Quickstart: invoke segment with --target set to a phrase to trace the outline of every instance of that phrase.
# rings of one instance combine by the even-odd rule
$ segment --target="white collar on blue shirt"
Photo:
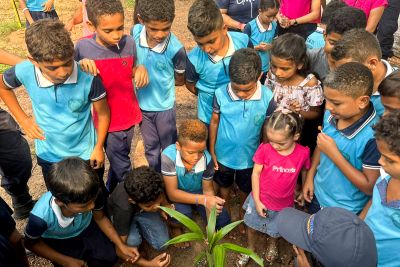
[[[54,86],[54,83],[50,81],[44,76],[39,68],[35,66],[35,74],[37,83],[40,88],[41,86],[41,88]],[[74,64],[72,73],[68,78],[63,84],[72,84],[77,83],[78,73],[78,67],[76,62],[74,60]]]
[[[269,25],[267,29],[263,26],[259,18],[259,16],[257,16],[256,21],[256,23],[260,32],[263,33],[267,31],[273,30],[272,29],[272,21]]]
[[[228,31],[227,35],[229,40],[229,45],[228,50],[225,56],[213,55],[215,56],[208,54],[208,55],[211,61],[213,61],[215,63],[219,62],[221,60],[226,57],[229,57],[233,55],[235,51],[234,43]]]
[[[205,171],[207,167],[207,161],[205,156],[203,153],[203,155],[199,161],[197,162],[192,170],[194,169],[194,172],[197,173]],[[176,161],[175,163],[177,167],[180,167],[185,168],[185,167],[181,158],[180,152],[177,149],[176,156]]]
[[[53,196],[50,201],[51,207],[55,214],[59,225],[63,228],[65,228],[67,227],[73,222],[74,218],[75,217],[65,217],[62,213],[60,208],[55,201],[55,199]]]
[[[391,66],[391,64],[387,61],[383,59],[381,59],[382,63],[386,66],[386,71],[385,78],[391,74],[394,70],[396,70],[395,68]],[[372,94],[373,95],[380,95],[379,91],[377,91]]]
[[[163,53],[166,49],[168,45],[170,39],[171,33],[168,36],[164,41],[156,45],[155,47],[151,48],[149,46],[147,40],[147,38],[145,26],[144,25],[140,33],[139,42],[140,46],[149,48],[150,49],[155,52],[159,53],[159,54]]]
[[[258,80],[257,84],[257,88],[253,95],[252,94],[251,98],[245,100],[260,100],[262,95],[262,87],[260,82]],[[239,98],[234,92],[231,86],[231,83],[229,83],[227,87],[227,90],[229,95],[233,101],[240,101],[244,99]]]

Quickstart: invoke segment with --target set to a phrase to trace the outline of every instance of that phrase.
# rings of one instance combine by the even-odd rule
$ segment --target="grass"
[[[19,25],[18,24],[16,21],[6,21],[4,22],[0,22],[0,35],[3,36],[10,34],[10,33],[19,29],[20,29]],[[23,21],[22,26],[23,27],[25,27],[25,23]]]
[[[134,6],[135,0],[125,0],[124,3],[125,3],[125,7],[128,8],[134,8]]]

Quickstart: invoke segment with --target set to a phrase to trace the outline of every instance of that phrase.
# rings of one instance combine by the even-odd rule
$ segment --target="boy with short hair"
[[[341,207],[358,214],[369,200],[375,182],[379,175],[379,165],[378,160],[380,156],[373,133],[372,127],[378,120],[374,107],[370,100],[373,84],[372,74],[368,68],[358,63],[346,63],[335,70],[326,77],[324,85],[324,94],[326,101],[326,110],[323,123],[323,129],[317,139],[317,147],[314,153],[311,166],[304,185],[303,194],[306,201],[311,203],[309,212],[314,213],[322,207]]]
[[[212,104],[215,90],[220,87],[225,87],[229,82],[229,69],[228,71],[229,62],[234,52],[240,48],[253,47],[249,37],[245,34],[237,32],[228,32],[220,11],[213,0],[196,0],[190,8],[188,18],[188,27],[194,38],[198,46],[192,49],[188,55],[188,59],[186,71],[186,87],[194,94],[198,95],[198,118],[207,125],[210,123],[212,112]]]
[[[400,71],[397,70],[388,76],[380,83],[378,87],[378,91],[381,97],[381,102],[384,108],[384,114],[387,114],[392,112],[396,110],[400,110]]]
[[[386,176],[381,176],[376,182],[373,191],[372,203],[366,207],[362,213],[366,214],[365,221],[371,229],[375,236],[378,255],[378,266],[396,266],[400,261],[400,256],[396,249],[400,244],[400,232],[399,230],[400,220],[399,216],[400,212],[400,126],[399,121],[400,115],[400,111],[396,110],[382,117],[380,121],[374,126],[376,139],[379,151],[382,155],[379,162],[387,174]]]
[[[166,199],[164,192],[164,186],[161,174],[146,166],[142,166],[129,171],[126,175],[124,181],[118,184],[108,201],[109,213],[111,215],[114,226],[123,241],[130,246],[139,247],[143,237],[155,250],[164,250],[163,246],[169,239],[168,227],[164,219],[165,214],[159,209],[159,206],[171,206]],[[170,261],[170,255],[163,253],[151,260],[147,260],[142,257],[135,263],[140,266],[168,266]]]
[[[185,50],[181,43],[171,31],[171,26],[175,16],[175,6],[173,0],[148,0],[137,3],[138,17],[140,24],[137,24],[132,28],[131,33],[136,43],[139,64],[143,64],[146,68],[149,74],[149,85],[136,90],[143,116],[143,120],[140,126],[144,143],[145,151],[145,155],[150,167],[160,172],[161,168],[161,151],[170,145],[176,142],[177,137],[176,122],[175,91],[175,85],[183,85],[187,58]]]
[[[53,166],[48,184],[49,190],[38,201],[32,211],[25,229],[26,247],[36,254],[49,260],[54,264],[64,266],[82,266],[86,263],[90,266],[113,266],[117,259],[117,255],[128,261],[135,262],[139,256],[137,249],[133,247],[128,247],[120,238],[109,220],[105,215],[103,211],[104,204],[99,179],[94,171],[86,162],[79,158],[74,157],[65,159]],[[113,242],[116,247],[115,253]]]
[[[136,55],[135,42],[128,36],[124,34],[124,12],[122,4],[119,0],[106,0],[102,1],[94,0],[88,0],[86,4],[88,16],[88,23],[94,34],[94,35],[82,39],[76,44],[75,51],[75,60],[79,61],[85,68],[90,68],[89,64],[93,62],[98,71],[107,93],[107,102],[110,108],[111,119],[105,144],[105,151],[110,163],[110,168],[108,173],[107,188],[111,193],[117,183],[122,181],[125,173],[131,170],[131,163],[129,155],[134,132],[134,126],[141,122],[142,117],[132,83],[133,69],[136,69],[135,76],[135,80],[140,80],[135,84],[138,86],[144,86],[141,80],[138,76],[147,75],[144,67],[136,63]],[[97,113],[94,111],[94,120],[96,126],[97,124]]]
[[[261,65],[261,60],[256,51],[248,48],[237,50],[232,57],[229,66],[229,73],[231,82],[225,87],[221,87],[216,90],[213,102],[213,112],[209,128],[210,132],[209,145],[211,154],[216,172],[214,177],[214,181],[220,188],[221,197],[229,202],[231,186],[235,181],[240,190],[239,194],[241,202],[240,207],[242,206],[247,196],[251,191],[251,177],[254,163],[253,156],[256,151],[261,139],[261,133],[263,124],[266,119],[275,109],[275,104],[272,91],[263,85],[258,81],[262,74]],[[240,218],[244,210],[240,208]],[[230,206],[228,205],[226,210],[230,211]]]
[[[175,209],[189,217],[192,217],[192,209],[196,209],[205,220],[206,214],[215,206],[218,213],[216,227],[221,228],[229,223],[230,219],[226,209],[223,209],[225,200],[215,195],[213,184],[214,166],[211,156],[206,149],[206,144],[208,135],[206,126],[200,120],[185,120],[180,126],[178,130],[178,139],[176,144],[171,145],[164,150],[162,154],[162,172],[168,198],[175,204]],[[182,226],[175,221],[172,230],[172,235],[176,236],[182,233]]]
[[[382,53],[377,39],[375,35],[363,29],[354,29],[345,33],[340,41],[338,41],[331,53],[333,61],[335,62],[335,66],[337,67],[347,62],[357,62],[362,64],[371,70],[374,80],[373,92],[371,98],[372,103],[373,103],[379,117],[383,115],[384,111],[384,108],[381,102],[381,98],[378,89],[379,84],[383,81],[383,79],[389,75],[398,68],[392,67],[390,63],[382,58]]]
[[[353,7],[346,6],[336,10],[327,24],[325,33],[324,34],[325,45],[321,48],[312,49],[307,51],[308,56],[310,61],[310,71],[318,76],[322,83],[332,67],[332,63],[330,58],[330,54],[337,41],[341,39],[343,34],[347,31],[352,29],[359,28],[365,28],[367,23],[365,15],[360,9],[353,8]]]
[[[100,78],[91,76],[83,72],[73,59],[74,49],[69,33],[61,22],[57,20],[46,19],[35,22],[26,31],[26,42],[29,53],[29,61],[24,61],[4,72],[0,81],[0,96],[23,129],[28,137],[35,139],[35,149],[39,165],[41,166],[46,185],[52,165],[66,157],[77,156],[90,162],[91,166],[96,169],[101,178],[104,171],[104,156],[103,147],[110,119],[109,109],[105,98],[106,94]],[[31,99],[34,118],[26,114],[19,104],[15,94],[12,90],[22,85],[25,87]],[[97,137],[92,120],[91,110],[92,106],[98,115]]]

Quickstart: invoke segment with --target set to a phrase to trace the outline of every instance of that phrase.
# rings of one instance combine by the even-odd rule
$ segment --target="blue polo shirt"
[[[176,176],[178,181],[178,189],[188,192],[193,193],[202,193],[202,180],[212,180],[214,173],[214,166],[212,161],[211,156],[208,151],[204,151],[203,155],[200,159],[191,170],[186,170],[181,158],[179,151],[177,149],[175,144],[172,144],[165,149],[162,153],[161,160],[161,171],[164,176]]]
[[[317,28],[312,34],[310,34],[306,40],[306,43],[307,49],[323,48],[325,45],[324,35],[324,31],[322,28],[318,27]]]
[[[229,84],[224,88],[217,89],[215,93],[213,108],[213,112],[218,113],[220,118],[218,126],[218,130],[215,147],[215,151],[218,161],[222,164],[230,168],[238,170],[252,168],[254,164],[252,159],[260,143],[262,127],[265,120],[275,109],[275,104],[272,91],[258,82],[256,91],[250,99],[244,100],[238,97],[234,92]]]
[[[339,150],[351,165],[360,171],[364,168],[379,170],[380,166],[378,162],[380,155],[376,143],[372,127],[379,119],[372,104],[371,104],[368,110],[359,121],[344,129],[338,130],[335,118],[326,110],[323,125],[323,132],[333,138]],[[340,207],[357,214],[361,211],[371,197],[361,191],[339,170],[331,159],[325,154],[320,152],[320,160],[314,180],[314,190],[321,207]]]
[[[398,253],[398,249],[400,246],[400,199],[389,202],[387,202],[387,190],[389,182],[391,178],[389,175],[385,177],[380,177],[377,181],[373,190],[372,204],[369,209],[365,219],[365,221],[372,231],[374,235],[376,242],[378,257],[378,267],[398,267],[400,262],[400,253]]]
[[[65,217],[62,213],[61,208],[56,204],[55,199],[51,193],[52,192],[45,192],[37,202],[32,210],[27,224],[25,230],[25,235],[31,239],[47,238],[58,239],[66,239],[76,237],[88,227],[92,219],[92,211],[83,213],[79,213],[72,217]],[[94,210],[101,210],[104,206],[102,193],[96,199]]]
[[[226,55],[223,57],[216,55],[217,56],[212,56],[206,53],[197,46],[188,54],[188,60],[186,68],[186,80],[191,83],[195,83],[195,86],[198,90],[198,118],[209,125],[211,119],[213,98],[215,90],[220,87],[225,87],[230,82],[229,73],[229,66],[230,60],[235,51],[239,49],[253,46],[249,38],[246,34],[235,32],[228,32],[229,44],[229,48]]]
[[[258,16],[248,23],[245,27],[243,32],[247,34],[250,38],[254,46],[258,45],[262,42],[267,43],[271,43],[277,33],[277,25],[276,21],[271,22],[268,28],[269,29],[265,29],[261,23]],[[270,58],[270,51],[257,51],[260,57],[262,62],[262,72],[268,72],[269,68]]]
[[[43,11],[43,4],[44,4],[49,0],[26,0],[26,6],[29,10],[30,11]],[[54,9],[54,4],[52,9],[53,11]]]
[[[174,76],[175,72],[182,75],[185,71],[186,65],[186,53],[184,47],[174,34],[170,33],[168,37],[164,41],[153,48],[149,48],[146,37],[146,30],[144,26],[140,24],[136,24],[131,30],[131,34],[135,40],[137,53],[137,64],[145,66],[149,76],[149,84],[145,87],[137,89],[136,91],[139,103],[141,109],[147,111],[164,111],[173,108],[175,104],[175,80]]]
[[[247,23],[258,15],[258,11],[259,5],[260,0],[217,0],[216,2],[219,8],[221,9],[225,9],[227,10],[227,14],[233,19],[242,23],[247,24]]]
[[[9,69],[3,74],[3,80],[7,87],[11,89],[24,85],[31,99],[33,112],[36,122],[44,132],[45,140],[35,139],[35,149],[37,156],[44,160],[51,162],[58,162],[67,157],[77,156],[85,160],[89,159],[97,140],[96,132],[93,124],[91,111],[92,103],[106,97],[106,93],[100,78],[91,76],[82,71],[75,61],[71,76],[62,84],[54,84],[43,76],[39,68],[35,67],[30,61],[25,61]]]

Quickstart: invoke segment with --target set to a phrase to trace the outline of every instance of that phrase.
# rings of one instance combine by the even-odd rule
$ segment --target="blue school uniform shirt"
[[[260,137],[263,124],[267,116],[273,113],[275,109],[275,104],[272,91],[258,82],[256,90],[252,97],[247,100],[243,100],[236,95],[229,84],[224,88],[217,89],[215,93],[213,108],[213,112],[218,113],[220,116],[215,147],[215,151],[218,162],[230,168],[238,170],[252,168],[254,164],[252,159],[260,142]]]
[[[29,10],[30,11],[43,11],[44,6],[43,5],[49,0],[27,0],[26,2],[26,6]],[[52,9],[53,11],[54,9],[54,4]]]
[[[337,146],[341,153],[351,165],[360,171],[364,168],[379,170],[380,166],[378,162],[380,155],[376,143],[372,127],[379,119],[372,104],[371,104],[368,110],[359,121],[344,129],[338,131],[335,118],[326,110],[323,125],[323,133],[333,138]],[[361,191],[345,176],[328,156],[321,152],[320,155],[320,160],[314,180],[314,190],[321,207],[340,207],[357,214],[363,209],[370,197]]]
[[[271,22],[268,29],[265,29],[261,23],[258,16],[247,24],[244,29],[244,33],[245,33],[250,37],[251,41],[254,46],[258,45],[262,42],[267,43],[271,43],[277,33],[277,25],[276,21]],[[262,72],[268,72],[269,68],[270,60],[270,51],[257,51],[260,57],[262,62]]]
[[[309,49],[321,48],[325,46],[324,34],[324,30],[322,28],[318,27],[317,28],[312,34],[310,34],[306,40],[306,44],[308,50]]]
[[[60,207],[56,204],[55,199],[51,193],[52,192],[47,192],[42,195],[35,205],[30,214],[28,222],[25,229],[25,235],[31,239],[47,238],[56,239],[69,239],[77,236],[85,230],[89,225],[92,219],[92,211],[81,213],[79,213],[72,217],[65,217],[62,213]],[[104,206],[102,193],[96,199],[94,210],[101,210]]]
[[[145,66],[149,76],[149,84],[145,87],[137,89],[136,91],[139,103],[141,109],[147,111],[164,111],[173,108],[175,104],[175,80],[174,76],[175,72],[182,75],[185,71],[186,65],[186,53],[184,47],[173,33],[170,33],[169,35],[164,41],[153,48],[149,48],[146,37],[146,31],[144,26],[140,24],[136,24],[131,30],[131,34],[135,40],[137,53],[137,64]]]
[[[206,53],[197,46],[188,54],[188,60],[186,70],[186,80],[191,83],[195,83],[195,86],[198,90],[198,118],[209,125],[211,119],[213,98],[215,90],[220,87],[225,87],[230,82],[229,73],[229,66],[230,60],[235,51],[239,49],[253,46],[249,38],[246,34],[235,32],[228,32],[229,44],[229,48],[226,55],[224,57],[218,56],[212,56]]]
[[[55,85],[44,77],[39,68],[35,67],[30,61],[25,61],[9,69],[3,74],[3,80],[7,87],[11,89],[24,85],[31,99],[33,112],[36,122],[44,132],[45,140],[34,139],[36,155],[44,160],[51,162],[57,162],[67,157],[77,156],[85,160],[89,159],[97,140],[96,133],[92,119],[91,110],[92,102],[105,98],[106,94],[101,79],[82,72],[75,61],[71,76],[62,84]]]
[[[178,189],[188,192],[193,193],[202,193],[202,180],[212,180],[214,172],[214,168],[211,156],[208,151],[204,151],[203,155],[200,159],[191,170],[186,170],[181,158],[180,154],[176,147],[176,144],[172,144],[165,149],[162,153],[161,160],[161,171],[164,176],[176,176],[178,181]]]
[[[398,267],[400,263],[400,253],[398,253],[398,249],[400,246],[400,200],[396,200],[391,202],[387,202],[387,192],[388,184],[391,178],[390,176],[380,177],[377,181],[373,189],[372,204],[369,209],[364,222],[370,227],[374,235],[376,242],[378,257],[378,267]]]

